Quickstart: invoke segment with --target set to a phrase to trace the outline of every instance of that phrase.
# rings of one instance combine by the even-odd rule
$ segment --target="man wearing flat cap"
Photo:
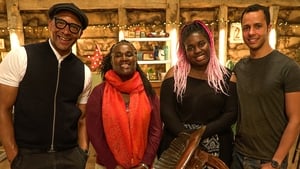
[[[84,169],[87,161],[88,139],[86,132],[85,115],[85,106],[91,90],[91,73],[88,67],[72,53],[71,47],[80,37],[88,25],[88,17],[77,6],[72,3],[60,3],[52,6],[47,13],[49,17],[48,26],[50,38],[44,42],[22,46],[9,52],[0,65],[0,140],[3,145],[12,169]]]

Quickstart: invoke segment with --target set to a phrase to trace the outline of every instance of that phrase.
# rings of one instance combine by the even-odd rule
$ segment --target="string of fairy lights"
[[[183,25],[185,23],[181,22],[162,22],[164,23],[156,24],[143,24],[145,23],[137,24],[133,24],[121,25],[112,23],[104,24],[99,24],[89,25],[87,29],[92,30],[98,30],[96,29],[103,30],[107,29],[114,30],[124,30],[139,27],[145,27],[156,28],[168,26],[172,26],[179,27]],[[46,25],[42,26],[23,26],[23,32],[36,33],[46,32],[48,31],[48,27],[49,26]],[[240,22],[238,21],[224,20],[217,20],[213,21],[204,21],[207,25],[211,26],[221,24],[228,24],[236,22]],[[286,21],[277,23],[278,28],[279,27],[290,26],[300,27],[300,24],[290,23]],[[22,30],[21,28],[12,28],[6,27],[8,28],[0,28],[0,33],[4,33],[8,32],[12,30]]]
[[[118,32],[118,31],[134,29],[138,27],[145,27],[150,28],[154,30],[159,29],[165,29],[167,25],[168,26],[175,27],[180,27],[185,23],[181,22],[163,22],[159,24],[150,24],[146,23],[130,24],[122,25],[111,23],[105,24],[101,24],[89,25],[86,30],[93,31],[104,30],[109,29],[110,31],[114,31]],[[11,31],[24,31],[25,33],[32,34],[41,34],[48,33],[48,27],[47,25],[44,25],[40,26],[23,26],[23,28],[0,28],[0,32],[5,34]],[[88,58],[90,62],[90,67],[92,71],[97,71],[102,62],[103,54],[100,49],[100,47],[96,46],[95,50],[93,55],[89,56],[88,57]],[[214,27],[223,24],[227,24],[236,23],[240,21],[226,20],[215,20],[213,21],[202,21],[205,23],[209,26]],[[283,22],[281,21],[277,23],[278,28],[279,27],[284,27],[295,26],[296,28],[300,26],[300,24],[290,23],[286,21]]]

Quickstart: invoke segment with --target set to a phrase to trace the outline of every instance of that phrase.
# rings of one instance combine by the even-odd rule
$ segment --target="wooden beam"
[[[48,1],[44,0],[41,4],[41,1],[39,0],[30,0],[30,4],[28,1],[29,0],[19,0],[19,9],[22,10],[48,10],[53,4],[60,3],[72,3],[76,4],[79,8],[84,9],[117,9],[119,6],[120,5],[119,0],[46,0]]]
[[[75,4],[82,9],[87,9],[85,10],[94,9],[118,9],[118,7],[126,8],[149,9],[153,8],[156,9],[165,9],[167,6],[166,0],[69,0],[43,1],[43,3],[40,2],[40,0],[30,0],[30,4],[27,0],[19,0],[20,8],[20,10],[48,10],[53,4],[61,2],[71,2]]]
[[[300,1],[298,0],[246,0],[248,1],[242,0],[200,0],[202,1],[196,0],[180,0],[180,8],[208,8],[217,7],[222,5],[226,5],[230,7],[233,7],[244,8],[252,4],[258,3],[259,4],[267,6],[278,5],[278,6],[291,7],[291,3],[293,6],[294,7],[300,7]]]
[[[277,6],[271,6],[269,7],[270,15],[270,22],[272,26],[272,28],[269,36],[271,39],[270,38],[269,42],[271,46],[271,47],[275,49],[276,47],[277,40],[276,39],[276,30],[275,32],[277,25],[277,21],[279,12],[279,8],[281,7]]]
[[[168,0],[58,0],[44,1],[41,4],[41,0],[19,0],[19,10],[46,10],[55,3],[62,2],[72,2],[79,6],[82,9],[118,9],[119,6],[122,6],[124,8],[150,9],[151,8],[159,9],[163,8],[167,8]],[[218,7],[222,5],[226,5],[229,7],[234,7],[243,8],[252,4],[257,3],[268,6],[274,6],[291,7],[291,3],[293,7],[300,7],[300,0],[252,0],[204,0],[198,1],[200,0],[179,0],[179,8],[209,8]]]
[[[20,14],[20,12],[18,8],[19,7],[18,0],[6,0],[7,15],[8,23],[8,30],[11,38],[10,39],[11,48],[16,47],[13,45],[22,45],[24,44],[24,40],[23,23],[22,18]],[[14,39],[13,37],[17,37],[19,39]],[[14,42],[17,40],[18,40],[18,42]],[[17,43],[19,44],[16,44]]]
[[[168,69],[176,63],[177,57],[176,49],[178,40],[178,35],[179,29],[178,24],[173,24],[175,23],[179,23],[180,19],[179,8],[179,0],[167,0],[166,17],[166,22],[172,22],[166,24],[166,32],[170,34],[169,35],[172,40],[167,42],[168,49],[169,55],[172,62],[171,64],[167,64],[167,69]]]
[[[167,0],[166,16],[166,21],[171,21],[169,22],[178,23],[179,21],[179,15],[180,17],[179,10],[180,12],[179,7],[179,0]]]
[[[228,7],[224,5],[221,5],[220,8],[218,20],[219,20],[219,51],[218,56],[221,63],[221,64],[225,65],[226,61],[227,61],[227,44],[228,30],[228,26],[227,22],[228,18]]]
[[[122,26],[129,24],[128,23],[127,12],[125,8],[121,8],[121,6],[118,10],[118,15],[119,25]]]
[[[271,23],[273,26],[276,26],[279,12],[280,7],[278,6],[270,6],[269,8],[271,20]],[[275,28],[277,27],[273,27]]]

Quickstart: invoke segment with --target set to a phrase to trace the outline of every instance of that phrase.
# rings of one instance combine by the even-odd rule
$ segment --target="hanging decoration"
[[[158,24],[131,24],[121,25],[112,23],[104,24],[99,24],[89,25],[87,29],[93,30],[97,30],[97,29],[101,30],[105,29],[118,30],[126,30],[131,28],[142,27],[151,27],[171,25],[180,27],[184,23],[180,22],[176,22],[168,21]],[[45,31],[48,31],[48,26],[44,25],[45,26],[24,26],[23,29],[25,31],[37,33]],[[209,21],[205,21],[206,25],[210,25],[211,26],[220,23],[224,23],[226,24],[233,23],[235,24],[240,21],[232,20],[225,20],[221,19],[221,20],[216,19],[216,20]],[[281,22],[277,23],[277,26],[281,27],[282,26],[295,26],[297,29],[299,26],[299,24],[295,23],[289,23],[286,21]],[[16,28],[12,28],[6,27],[8,28],[0,28],[0,33],[4,33],[8,31],[9,30],[13,30]]]
[[[91,58],[90,56],[88,57],[90,60],[90,64],[91,62],[90,67],[91,71],[93,71],[94,72],[98,70],[102,62],[103,56],[103,55],[100,48],[98,44],[96,44],[95,47],[94,55]]]

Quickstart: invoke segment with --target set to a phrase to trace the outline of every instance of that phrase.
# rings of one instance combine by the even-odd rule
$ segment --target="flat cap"
[[[57,3],[59,4],[55,4],[49,9],[48,14],[48,15],[50,19],[53,19],[55,15],[62,11],[68,11],[74,13],[78,18],[82,25],[82,30],[84,30],[88,25],[88,19],[84,12],[78,8],[75,4],[71,3]]]

